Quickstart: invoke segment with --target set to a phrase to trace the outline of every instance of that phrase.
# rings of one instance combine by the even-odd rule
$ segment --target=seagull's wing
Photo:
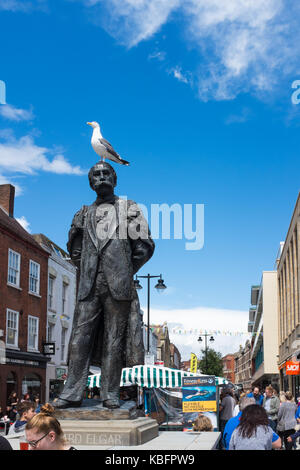
[[[116,152],[112,146],[107,140],[102,137],[102,138],[99,139],[100,143],[105,147],[108,152],[117,158],[120,159],[120,155]]]

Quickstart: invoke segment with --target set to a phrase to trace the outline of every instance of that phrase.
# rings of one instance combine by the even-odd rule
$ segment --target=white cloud
[[[173,75],[175,78],[181,82],[186,83],[186,84],[189,83],[189,79],[188,79],[186,74],[183,73],[181,67],[177,66],[171,69],[170,69],[169,73]]]
[[[31,232],[29,228],[30,226],[30,224],[25,217],[26,216],[21,216],[20,218],[16,218],[17,222],[28,232],[30,233]]]
[[[199,61],[195,66],[193,81],[189,81],[192,86],[196,85],[200,99],[205,100],[214,99],[219,100],[232,99],[240,93],[250,91],[259,95],[267,91],[272,91],[283,79],[291,74],[297,74],[299,67],[300,47],[295,39],[298,35],[300,19],[300,4],[286,0],[120,0],[82,0],[94,17],[98,15],[101,26],[118,41],[128,47],[136,46],[142,41],[148,40],[161,30],[168,21],[179,19],[178,25],[184,26],[180,34],[192,49],[198,51]],[[174,77],[180,79],[182,75],[175,69]]]
[[[6,104],[1,106],[0,107],[0,114],[3,118],[14,121],[30,121],[34,119],[34,116],[32,110],[22,110],[24,109],[14,107],[13,105]]]
[[[162,324],[165,320],[168,325],[170,339],[178,348],[182,356],[182,360],[189,360],[192,351],[199,356],[202,349],[204,349],[204,340],[200,345],[198,341],[199,331],[206,332],[210,332],[218,331],[221,333],[213,334],[215,340],[211,345],[208,340],[208,346],[224,354],[238,352],[240,344],[244,346],[245,342],[249,337],[247,333],[248,311],[231,310],[227,309],[207,308],[202,306],[189,309],[177,309],[163,310],[155,308],[151,308],[150,315],[150,320],[151,324]],[[142,311],[146,312],[147,310],[144,306]]]
[[[23,190],[21,186],[15,183],[14,178],[11,174],[33,175],[41,171],[59,174],[80,175],[87,173],[78,166],[73,166],[60,152],[50,159],[49,155],[53,154],[53,150],[39,146],[35,143],[33,137],[29,135],[24,136],[17,140],[9,129],[5,129],[0,135],[0,183],[4,184],[8,183],[13,184],[16,188],[16,195],[22,194]]]
[[[163,62],[166,58],[166,52],[164,51],[156,51],[149,54],[148,57],[149,60],[153,60],[154,59],[160,61],[158,62]]]
[[[103,9],[99,14],[99,21],[102,27],[110,34],[127,47],[133,47],[142,41],[150,38],[166,23],[169,18],[170,14],[180,6],[181,0],[103,0],[82,0],[86,6],[91,8],[97,6],[104,7],[107,13],[103,16]]]
[[[15,12],[28,12],[34,10],[39,10],[46,11],[47,9],[47,4],[48,0],[35,0],[31,1],[27,0],[0,0],[0,10]]]

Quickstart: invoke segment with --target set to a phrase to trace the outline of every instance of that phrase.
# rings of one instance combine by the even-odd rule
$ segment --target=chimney
[[[15,191],[15,187],[10,184],[2,184],[4,185],[0,185],[0,205],[9,216],[13,218],[14,216],[14,203]]]

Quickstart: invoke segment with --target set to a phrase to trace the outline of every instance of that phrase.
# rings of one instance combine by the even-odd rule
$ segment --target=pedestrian
[[[18,405],[19,401],[16,391],[12,391],[7,401],[7,405],[8,405],[14,408]]]
[[[255,398],[255,400],[256,404],[261,405],[263,404],[263,396],[260,392],[260,390],[258,386],[254,386],[256,387],[253,387],[251,392],[246,395],[251,398]]]
[[[6,412],[5,417],[12,423],[16,421],[17,416],[17,412],[16,408],[9,405],[7,405],[6,410]]]
[[[270,425],[274,432],[276,432],[277,421],[278,417],[278,413],[280,405],[280,401],[278,397],[275,395],[275,391],[271,385],[270,385],[266,387],[265,392],[265,397],[264,397],[262,405],[265,409],[267,413],[269,421],[269,425]]]
[[[245,396],[241,398],[239,405],[239,411],[237,415],[232,417],[233,418],[229,419],[225,427],[223,435],[223,443],[226,450],[230,449],[229,448],[229,445],[230,439],[235,428],[239,425],[242,413],[245,408],[250,405],[255,404],[255,400],[254,397],[250,397],[245,395],[244,393]]]
[[[34,400],[33,400],[35,404],[35,409],[36,413],[39,413],[41,408],[41,405],[39,396],[38,394],[34,396]]]
[[[280,405],[284,402],[286,402],[286,398],[285,393],[284,391],[280,391],[279,396],[280,401]]]
[[[22,401],[17,407],[17,412],[18,410],[19,417],[10,428],[8,433],[9,435],[18,433],[22,433],[25,429],[26,424],[35,414],[35,405],[33,402],[27,401]]]
[[[261,406],[253,403],[245,408],[242,413],[239,424],[233,432],[229,444],[229,450],[266,450],[279,449],[281,446],[281,439],[272,429],[269,425],[269,419],[266,410]]]
[[[293,445],[296,441],[297,438],[300,437],[300,430],[297,431],[293,434],[287,437],[287,441],[288,443]]]
[[[285,450],[292,450],[292,443],[286,439],[295,433],[295,427],[297,424],[296,417],[295,417],[297,410],[297,406],[290,391],[286,391],[285,394],[286,401],[281,403],[278,413],[277,431],[281,433],[283,439],[284,445]]]
[[[234,408],[236,404],[235,399],[234,401],[232,390],[228,388],[225,388],[224,392],[222,394],[222,399],[219,408],[220,427],[221,437],[221,447],[223,444],[223,435],[225,427],[229,419],[233,417]]]
[[[42,406],[40,412],[33,417],[26,425],[25,429],[26,439],[29,445],[29,450],[77,450],[68,444],[65,438],[63,431],[59,422],[54,416],[55,409],[48,403]]]
[[[242,399],[246,396],[245,392],[242,392],[240,395],[239,399],[236,401],[238,401],[234,408],[233,415],[233,417],[236,417],[240,412],[240,404]]]
[[[206,416],[202,414],[199,414],[193,425],[193,431],[198,432],[208,432],[213,431],[213,426],[211,420]]]

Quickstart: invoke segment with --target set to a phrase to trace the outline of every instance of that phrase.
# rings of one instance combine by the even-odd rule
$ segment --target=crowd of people
[[[27,393],[22,399],[18,399],[16,392],[12,392],[7,401],[6,414],[0,407],[0,419],[2,423],[7,424],[5,433],[0,436],[0,450],[13,450],[9,440],[4,436],[24,435],[29,450],[75,450],[75,447],[69,445],[66,440],[60,424],[54,416],[55,409],[48,403],[41,405],[39,396],[31,396]]]
[[[269,450],[273,449],[290,450],[296,449],[296,442],[298,437],[300,437],[300,399],[295,400],[291,392],[280,392],[278,396],[275,389],[270,385],[265,388],[262,394],[257,386],[250,391],[243,392],[238,395],[230,388],[223,389],[220,399],[220,416],[221,448],[227,450]]]

